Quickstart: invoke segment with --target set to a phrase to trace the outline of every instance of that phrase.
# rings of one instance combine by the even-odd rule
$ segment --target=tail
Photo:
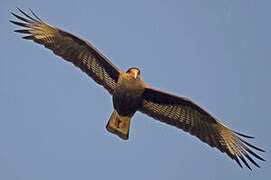
[[[121,139],[126,140],[129,138],[129,134],[130,122],[131,117],[124,117],[119,115],[116,110],[114,110],[110,118],[106,127],[107,130],[112,133],[118,135]]]

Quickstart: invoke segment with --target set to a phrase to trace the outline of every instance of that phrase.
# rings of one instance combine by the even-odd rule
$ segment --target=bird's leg
[[[129,136],[130,121],[131,117],[126,116],[128,117],[119,116],[116,111],[114,111],[111,116],[106,127],[107,130],[112,133],[117,135],[121,138],[125,140],[127,140]]]
[[[122,121],[117,117],[114,119],[114,123],[117,128],[120,128],[120,125]]]
[[[121,129],[125,127],[126,124],[125,120],[123,120],[119,122],[119,128],[121,128]]]
[[[117,118],[115,120],[114,118],[114,123],[116,127],[121,129],[125,127],[126,123],[124,118],[124,120],[119,120],[121,119]]]

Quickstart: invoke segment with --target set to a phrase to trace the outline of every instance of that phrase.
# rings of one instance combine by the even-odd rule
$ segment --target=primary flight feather
[[[130,121],[135,112],[139,111],[162,122],[175,126],[195,136],[212,147],[215,147],[225,153],[242,167],[240,160],[250,169],[251,168],[245,157],[256,166],[259,167],[255,160],[251,158],[251,155],[260,160],[265,160],[249,148],[264,152],[263,150],[248,143],[239,136],[247,138],[254,138],[234,131],[228,128],[199,106],[190,100],[186,98],[173,95],[148,87],[141,79],[140,70],[136,68],[131,68],[125,72],[121,71],[115,66],[95,48],[88,42],[72,34],[55,27],[49,25],[42,21],[35,13],[30,10],[34,17],[30,16],[18,8],[18,9],[25,17],[19,16],[13,13],[12,14],[22,22],[9,20],[14,24],[28,29],[15,30],[15,32],[26,34],[23,38],[28,40],[32,40],[52,50],[55,54],[72,63],[90,76],[96,82],[104,87],[113,97],[113,102],[114,110],[110,118],[106,127],[108,131],[117,135],[121,138],[126,140],[129,136]]]

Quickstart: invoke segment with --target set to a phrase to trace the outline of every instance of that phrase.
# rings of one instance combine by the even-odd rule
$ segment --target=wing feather
[[[221,151],[226,153],[229,157],[236,161],[239,166],[242,167],[239,158],[251,171],[251,168],[247,162],[244,157],[245,157],[252,163],[256,166],[260,167],[248,154],[248,153],[252,155],[256,158],[260,160],[264,161],[264,159],[252,151],[248,146],[257,150],[262,151],[264,150],[250,144],[236,135],[242,136],[246,138],[252,138],[252,137],[237,132],[230,129],[217,120],[207,112],[197,105],[190,100],[185,98],[179,97],[150,88],[146,88],[142,96],[143,100],[142,105],[139,111],[153,117],[153,118],[182,129],[187,132],[198,137],[199,139],[208,144],[212,147],[215,147]]]
[[[120,72],[120,70],[116,67],[104,56],[95,48],[91,44],[72,34],[64,31],[55,27],[49,25],[45,23],[31,10],[30,11],[34,17],[30,16],[20,9],[18,9],[26,18],[20,16],[12,13],[16,18],[23,22],[19,22],[10,20],[10,22],[16,25],[23,27],[30,28],[26,29],[15,30],[15,32],[29,35],[23,37],[24,39],[31,40],[43,45],[47,48],[51,49],[55,54],[72,63],[86,73],[99,84],[103,86],[112,94],[116,86]]]

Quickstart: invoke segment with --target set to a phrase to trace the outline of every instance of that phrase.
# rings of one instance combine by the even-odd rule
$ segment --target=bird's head
[[[129,75],[127,76],[134,77],[132,78],[137,79],[140,75],[140,70],[137,68],[133,67],[129,69],[128,69],[126,73]]]

